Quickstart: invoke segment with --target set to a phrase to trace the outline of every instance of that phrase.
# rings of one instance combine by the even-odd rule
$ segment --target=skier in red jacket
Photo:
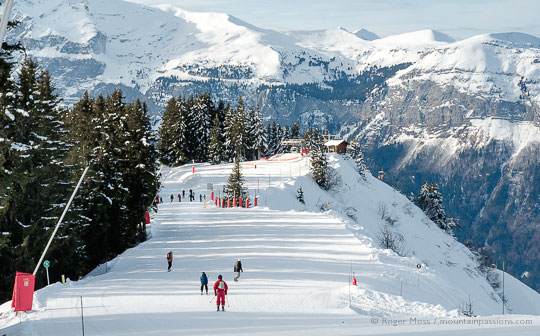
[[[217,302],[216,300],[217,306],[217,311],[219,311],[219,306],[221,301],[222,309],[222,311],[224,311],[225,299],[226,294],[227,296],[228,287],[226,282],[222,280],[222,275],[218,275],[218,280],[215,282],[214,287],[214,292],[216,297],[217,295]]]

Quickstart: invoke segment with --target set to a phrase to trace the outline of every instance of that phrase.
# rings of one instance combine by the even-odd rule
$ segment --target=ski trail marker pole
[[[349,275],[349,284],[348,288],[349,290],[349,307],[350,309],[352,305],[351,294],[351,284],[352,278],[351,280],[352,272],[352,259],[351,261],[350,267],[351,269]]]
[[[83,298],[84,297],[80,296],[81,310],[81,315],[82,331],[82,335],[84,336],[85,334],[84,321],[83,304]]]

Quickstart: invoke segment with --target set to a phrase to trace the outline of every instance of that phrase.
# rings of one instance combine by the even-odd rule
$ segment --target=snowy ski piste
[[[506,313],[502,316],[501,289],[494,290],[477,269],[469,250],[441,230],[404,196],[367,173],[365,181],[355,170],[353,160],[337,155],[329,155],[329,163],[339,174],[341,182],[333,191],[322,191],[309,176],[309,159],[295,154],[284,154],[269,160],[242,162],[242,170],[253,206],[253,196],[258,195],[258,207],[219,209],[210,199],[209,182],[218,197],[232,169],[232,164],[211,165],[205,164],[186,165],[162,170],[163,187],[159,194],[163,199],[149,229],[149,240],[125,252],[79,281],[57,282],[36,292],[32,311],[17,315],[11,311],[9,301],[0,306],[0,335],[82,335],[81,300],[82,296],[85,335],[358,335],[367,334],[486,335],[537,335],[540,331],[540,295],[510,275],[505,274]],[[389,228],[402,242],[399,254],[379,248],[378,233],[385,224],[384,216],[397,220]],[[217,312],[212,288],[220,273],[229,286],[224,312]],[[209,295],[200,295],[200,274],[205,271],[209,279]],[[233,265],[240,258],[244,270],[238,282],[234,281]],[[177,193],[195,191],[195,202],[186,197],[178,203]],[[459,314],[470,301],[475,318]],[[171,250],[174,255],[172,270],[168,273],[166,255]],[[304,192],[305,206],[295,198],[300,185]],[[350,269],[356,274],[357,286],[350,285]],[[207,203],[199,202],[199,195],[206,195]]]

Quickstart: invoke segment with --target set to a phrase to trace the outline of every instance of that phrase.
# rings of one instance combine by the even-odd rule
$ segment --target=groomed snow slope
[[[164,189],[160,192],[164,200],[153,220],[151,239],[128,251],[109,263],[107,273],[63,285],[56,283],[36,292],[33,310],[20,317],[9,311],[9,302],[0,307],[0,335],[72,335],[81,333],[80,297],[83,296],[85,331],[86,335],[277,335],[309,335],[410,334],[483,334],[488,327],[491,335],[503,335],[514,332],[524,335],[535,335],[540,321],[538,316],[504,316],[510,321],[531,320],[529,325],[499,325],[501,306],[490,286],[477,274],[467,249],[442,232],[401,195],[385,184],[368,175],[366,181],[359,179],[350,161],[338,156],[330,156],[331,163],[341,174],[342,186],[334,192],[326,193],[319,189],[308,176],[308,159],[287,155],[279,161],[244,162],[243,170],[250,193],[260,195],[258,208],[220,209],[209,202],[205,209],[202,202],[169,202],[169,196],[190,189],[208,196],[207,183],[213,183],[215,190],[220,190],[233,167],[229,164],[216,166],[196,165],[194,175],[189,165],[164,171]],[[508,309],[521,314],[540,314],[539,295],[508,275],[505,279],[508,296]],[[379,226],[381,207],[386,207],[387,214],[397,219],[392,231],[403,236],[403,257],[378,248],[375,242]],[[227,313],[215,312],[215,302],[210,303],[211,296],[199,295],[199,278],[201,270],[209,274],[211,285],[220,273],[229,284]],[[492,321],[489,326],[442,324],[441,321],[459,321],[458,308],[470,294],[475,313],[485,316],[474,320]],[[232,266],[237,257],[242,259],[245,272],[237,283],[233,281]],[[175,256],[172,272],[167,273],[165,255],[172,250]],[[295,197],[298,185],[305,191],[306,206],[299,204]],[[359,285],[350,289],[350,308],[348,279],[351,266]],[[398,328],[386,324],[390,318],[404,320]],[[430,323],[411,322],[410,317]]]

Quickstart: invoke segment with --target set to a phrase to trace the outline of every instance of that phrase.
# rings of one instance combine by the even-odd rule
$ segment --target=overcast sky
[[[150,4],[170,3],[184,9],[194,11],[210,11],[227,13],[260,27],[281,30],[290,30],[323,29],[341,26],[351,31],[364,28],[382,36],[424,29],[435,29],[460,39],[483,33],[518,31],[531,34],[540,37],[540,0],[155,0],[154,0],[127,0],[133,2]]]

